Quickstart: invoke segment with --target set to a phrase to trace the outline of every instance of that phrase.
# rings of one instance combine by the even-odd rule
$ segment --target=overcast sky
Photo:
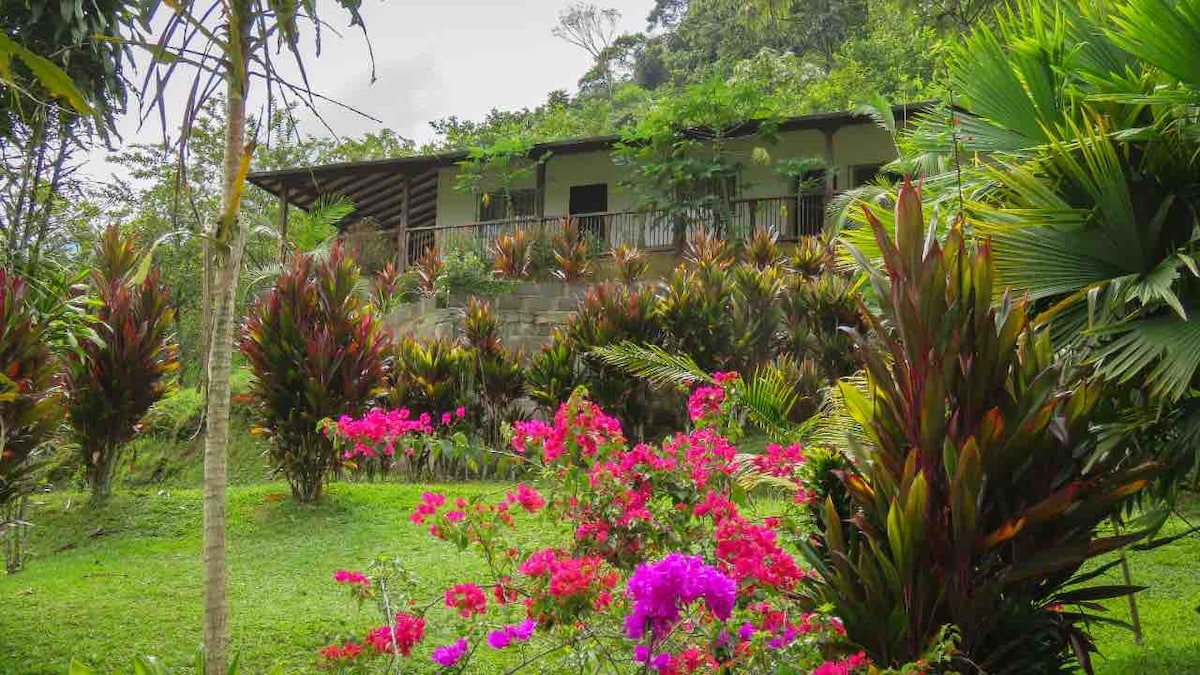
[[[320,93],[367,112],[382,121],[382,125],[326,104],[321,113],[339,135],[356,135],[385,126],[420,143],[433,135],[428,121],[452,115],[465,119],[477,119],[494,107],[506,109],[534,106],[544,101],[549,92],[556,89],[574,90],[578,79],[590,65],[590,58],[581,50],[551,35],[559,13],[569,5],[569,0],[364,0],[362,11],[375,55],[377,81],[371,85],[366,43],[356,29],[342,29],[346,22],[330,1],[320,3],[324,18],[342,31],[341,39],[324,32],[321,58],[309,58],[306,63],[313,88]],[[654,0],[600,0],[598,6],[616,8],[622,13],[621,32],[641,31]],[[125,141],[156,141],[161,137],[157,121],[150,121],[139,131],[135,114],[129,113],[119,126]],[[86,172],[98,177],[115,170],[104,162],[105,152],[95,152]],[[318,136],[326,133],[317,121],[302,117],[302,131]],[[186,91],[175,91],[174,109],[181,108]]]

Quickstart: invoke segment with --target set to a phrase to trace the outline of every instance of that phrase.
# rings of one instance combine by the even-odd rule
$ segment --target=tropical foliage
[[[0,362],[6,364],[4,372],[0,374],[0,514],[5,514],[10,503],[26,491],[33,467],[31,460],[38,448],[48,440],[61,414],[53,379],[58,367],[49,348],[47,327],[35,312],[28,296],[28,287],[23,280],[0,267]]]
[[[1104,390],[1098,377],[1083,377],[1056,363],[1048,333],[1031,328],[1025,301],[996,304],[990,247],[968,243],[958,223],[943,243],[926,240],[919,193],[905,180],[894,211],[895,239],[875,217],[869,217],[885,264],[880,272],[863,257],[880,309],[864,316],[875,337],[855,339],[868,374],[869,395],[845,384],[841,388],[848,411],[864,428],[865,442],[850,446],[860,457],[859,471],[844,476],[855,516],[847,521],[830,498],[824,503],[824,535],[812,558],[820,573],[812,585],[820,601],[830,603],[846,625],[848,635],[881,664],[910,661],[939,638],[942,625],[954,624],[962,635],[963,663],[986,672],[1067,672],[1078,663],[1090,671],[1088,625],[1106,619],[1089,611],[1092,601],[1134,593],[1136,586],[1078,586],[1097,574],[1080,572],[1084,561],[1135,542],[1140,535],[1100,536],[1097,529],[1161,469],[1152,462],[1124,465],[1118,456],[1090,457],[1095,438],[1089,422]]]
[[[310,255],[298,255],[273,288],[252,306],[242,331],[240,349],[254,373],[250,391],[261,425],[271,444],[271,459],[287,479],[298,502],[319,501],[326,478],[338,467],[338,456],[329,438],[318,431],[318,424],[324,419],[363,411],[372,399],[385,391],[384,352],[388,341],[369,305],[358,295],[359,269],[336,243],[327,258],[319,261]]]
[[[140,251],[135,237],[126,235],[114,224],[102,233],[95,247],[96,266],[91,275],[88,291],[93,308],[89,323],[98,339],[82,342],[79,350],[68,354],[64,382],[67,410],[94,499],[108,495],[123,447],[137,433],[139,422],[153,404],[175,388],[174,376],[178,368],[177,350],[172,337],[174,311],[168,303],[169,291],[150,264],[154,246]]]

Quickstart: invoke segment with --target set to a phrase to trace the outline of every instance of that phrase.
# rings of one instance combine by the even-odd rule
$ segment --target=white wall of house
[[[610,150],[553,154],[546,162],[546,188],[545,215],[560,215],[569,213],[570,187],[600,183],[607,184],[608,212],[632,211],[637,207],[636,197],[620,184],[627,169],[614,163]]]
[[[817,130],[782,131],[773,144],[758,137],[744,137],[728,140],[725,147],[740,161],[739,195],[746,198],[778,197],[793,193],[787,179],[776,172],[774,162],[784,158],[825,157],[825,134]],[[568,213],[570,187],[598,183],[608,184],[608,212],[632,211],[637,208],[637,197],[620,184],[627,169],[614,163],[610,151],[560,152],[547,159],[544,211],[548,217]],[[895,152],[889,134],[869,122],[840,127],[834,134],[833,159],[837,190],[853,188],[853,168],[862,165],[881,165],[895,158]],[[472,223],[477,219],[477,194],[456,189],[457,167],[446,167],[439,170],[437,201],[437,224],[442,227]],[[515,189],[536,188],[535,171],[530,170],[513,184]],[[771,160],[764,164],[754,159],[755,148],[763,148]],[[478,191],[495,190],[499,186],[483,184]]]

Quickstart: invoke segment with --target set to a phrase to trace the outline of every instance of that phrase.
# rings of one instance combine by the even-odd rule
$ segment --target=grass
[[[72,656],[93,663],[101,673],[115,672],[139,654],[158,654],[173,666],[188,666],[200,639],[201,575],[200,546],[200,492],[194,489],[134,491],[126,488],[99,511],[86,510],[81,494],[54,494],[41,497],[30,515],[37,526],[31,542],[36,556],[26,571],[0,580],[0,673],[11,675],[62,674]],[[325,504],[310,508],[292,504],[281,482],[232,487],[229,506],[231,628],[234,648],[241,656],[245,673],[258,674],[277,662],[289,673],[316,673],[315,652],[338,633],[359,634],[379,621],[370,605],[360,609],[330,579],[333,569],[362,567],[378,553],[396,553],[417,576],[430,596],[477,570],[475,559],[429,537],[406,519],[424,488],[397,484],[332,485]],[[1098,630],[1103,655],[1095,664],[1102,675],[1200,672],[1200,573],[1200,537],[1191,537],[1164,548],[1132,555],[1134,581],[1151,586],[1139,598],[1146,638],[1144,647],[1135,646],[1129,633],[1107,629]],[[452,494],[499,490],[497,485],[477,484],[444,488]],[[1125,603],[1112,603],[1112,616],[1126,618]],[[1200,504],[1192,503],[1185,516],[1200,521]],[[479,664],[476,672],[499,670],[494,662]],[[432,632],[429,639],[436,642],[450,637]],[[422,658],[411,663],[419,669],[429,664]],[[1177,520],[1169,526],[1176,531],[1184,525]],[[434,618],[430,626],[451,623]]]
[[[93,664],[102,673],[113,672],[139,654],[161,655],[171,667],[190,664],[200,639],[201,600],[200,491],[188,490],[116,494],[99,512],[86,509],[79,494],[50,495],[29,515],[38,525],[31,541],[36,556],[26,571],[0,580],[0,674],[62,674],[72,656]],[[245,673],[257,674],[279,662],[287,673],[315,672],[316,651],[337,633],[359,634],[380,622],[370,605],[361,609],[330,581],[333,569],[360,568],[381,552],[396,552],[429,590],[444,588],[474,569],[475,559],[433,539],[406,520],[423,488],[399,484],[334,485],[325,503],[316,507],[297,506],[287,497],[284,483],[231,488],[229,504],[229,558],[232,649],[241,655]],[[498,488],[487,484],[449,487],[458,495]]]

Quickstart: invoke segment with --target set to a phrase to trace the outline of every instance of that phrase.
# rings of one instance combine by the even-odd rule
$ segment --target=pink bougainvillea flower
[[[719,412],[726,398],[725,390],[719,386],[700,386],[690,396],[688,402],[689,418],[693,421],[698,421]]]
[[[413,647],[423,639],[425,628],[425,619],[419,616],[404,614],[396,614],[394,626],[380,626],[369,633],[366,642],[379,654],[398,654],[406,657],[410,655]]]
[[[333,576],[335,583],[357,586],[369,586],[372,582],[362,572],[352,571],[342,569],[336,571]]]
[[[484,592],[475,584],[468,583],[457,585],[446,591],[444,600],[447,607],[458,610],[459,616],[466,618],[486,612],[487,601]]]
[[[507,648],[514,642],[524,642],[530,639],[536,627],[536,621],[529,619],[518,624],[512,624],[490,632],[487,638],[488,645],[493,649],[499,650]]]
[[[667,635],[679,620],[683,608],[702,598],[708,610],[720,620],[729,619],[736,601],[737,587],[735,581],[715,568],[704,563],[700,557],[673,553],[656,562],[639,565],[628,581],[627,594],[633,601],[633,609],[626,619],[626,632],[631,639],[641,639],[648,628],[655,640]]]
[[[469,648],[468,642],[465,638],[461,638],[452,644],[434,648],[431,659],[443,667],[448,668],[457,664],[467,652]]]

